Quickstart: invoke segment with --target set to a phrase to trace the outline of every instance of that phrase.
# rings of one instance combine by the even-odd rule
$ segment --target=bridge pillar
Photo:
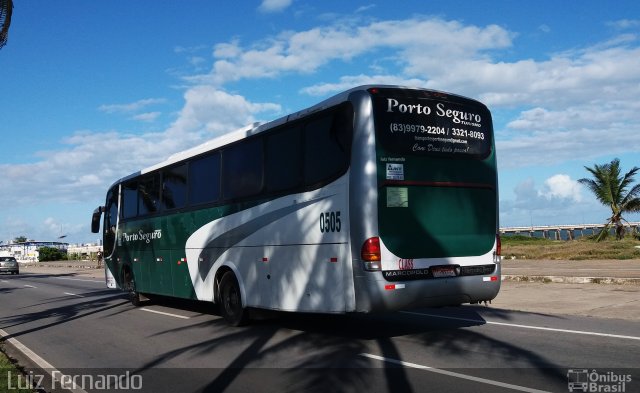
[[[560,229],[557,229],[553,232],[555,232],[555,240],[561,240],[561,234]]]

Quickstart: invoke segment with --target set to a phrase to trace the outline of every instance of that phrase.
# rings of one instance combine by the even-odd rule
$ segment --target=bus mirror
[[[94,210],[92,217],[91,227],[92,233],[98,233],[100,228],[100,221],[101,215],[104,210],[104,206],[100,206]]]

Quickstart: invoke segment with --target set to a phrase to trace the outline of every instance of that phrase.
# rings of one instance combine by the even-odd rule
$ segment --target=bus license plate
[[[456,272],[455,267],[451,266],[451,267],[446,266],[448,267],[433,267],[431,268],[431,272],[434,278],[450,277],[454,277],[457,275]]]

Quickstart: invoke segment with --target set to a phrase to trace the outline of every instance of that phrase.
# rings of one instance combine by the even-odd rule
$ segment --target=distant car
[[[0,273],[4,273],[19,274],[19,265],[17,261],[14,257],[0,257]]]

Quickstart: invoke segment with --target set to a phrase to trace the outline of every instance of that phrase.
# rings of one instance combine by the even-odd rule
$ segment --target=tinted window
[[[291,189],[301,185],[302,177],[302,131],[300,127],[294,127],[268,136],[266,140],[266,186],[267,192],[276,192]]]
[[[163,209],[172,209],[181,208],[186,205],[187,197],[187,165],[181,165],[176,167],[165,170],[162,175],[163,182],[162,193],[162,201]]]
[[[123,195],[123,205],[122,210],[123,218],[129,218],[136,217],[137,215],[138,198],[137,197],[137,182],[130,182],[123,185],[122,189]]]
[[[107,255],[111,254],[115,241],[115,237],[117,221],[118,204],[117,202],[118,190],[117,186],[109,191],[107,195],[103,229],[104,231],[104,250]]]
[[[255,138],[231,147],[223,151],[223,163],[225,176],[223,178],[223,193],[225,198],[231,199],[245,197],[254,195],[260,192],[262,188],[263,172],[263,142],[262,138]]]
[[[220,155],[217,153],[212,155],[207,156],[191,161],[189,165],[189,199],[191,204],[197,204],[215,201],[219,199],[220,195]]]
[[[305,185],[311,185],[328,180],[337,176],[345,170],[349,163],[350,142],[352,133],[352,115],[348,107],[344,107],[339,110],[318,117],[306,124],[304,132],[304,154],[305,158],[304,171]]]
[[[391,91],[386,94],[373,95],[374,113],[377,138],[386,151],[403,154],[471,157],[484,159],[491,151],[492,139],[492,122],[490,113],[484,106],[474,101],[455,96],[416,96],[406,95],[400,96],[400,92]]]
[[[141,178],[138,187],[138,211],[139,215],[143,215],[153,213],[158,211],[160,190],[159,177],[157,173],[153,175]]]

